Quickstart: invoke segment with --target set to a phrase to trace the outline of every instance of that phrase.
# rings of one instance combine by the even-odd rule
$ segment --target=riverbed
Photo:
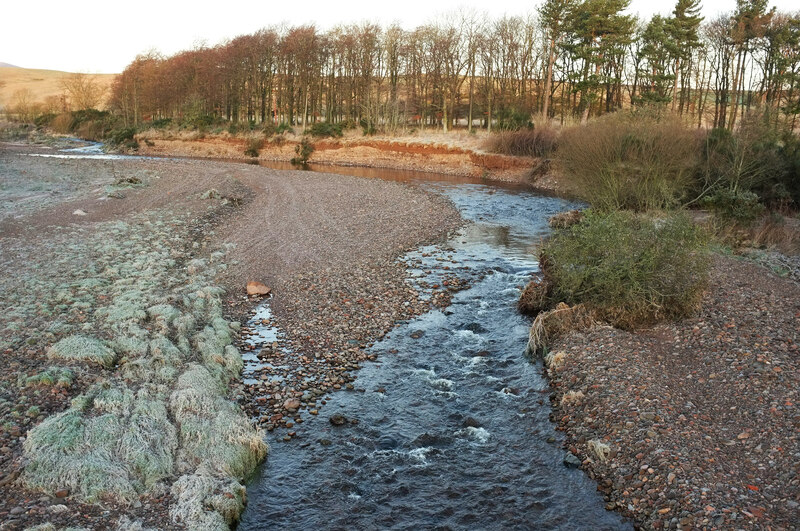
[[[248,487],[249,504],[238,529],[516,529],[623,529],[631,527],[616,513],[607,512],[594,484],[579,470],[565,467],[562,438],[550,421],[549,389],[538,365],[523,357],[530,323],[515,311],[520,287],[537,271],[536,248],[548,230],[547,218],[574,205],[564,200],[539,196],[518,188],[408,176],[400,179],[451,199],[469,223],[443,245],[421,247],[400,258],[408,267],[409,282],[428,295],[454,273],[471,287],[455,295],[450,306],[402,323],[368,351],[378,358],[363,365],[350,389],[327,396],[317,415],[301,412],[303,423],[293,427],[294,436],[284,443],[284,429],[269,433],[273,452]],[[280,335],[274,320],[269,320],[263,335],[271,340]],[[367,178],[381,173],[362,170]]]

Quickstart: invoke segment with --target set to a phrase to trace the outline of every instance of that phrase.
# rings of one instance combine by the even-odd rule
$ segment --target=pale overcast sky
[[[412,28],[434,19],[439,14],[465,7],[497,17],[504,15],[523,15],[533,11],[538,4],[535,0],[404,0],[393,2],[382,0],[337,1],[333,0],[231,0],[208,2],[201,0],[139,0],[120,2],[104,0],[80,0],[69,2],[62,0],[5,0],[0,8],[0,61],[23,67],[94,73],[119,73],[137,54],[153,49],[169,55],[203,41],[211,45],[223,40],[283,22],[293,25],[311,23],[324,30],[341,23],[372,21],[385,25],[396,21],[406,28]],[[631,10],[646,18],[657,12],[668,15],[676,1],[632,0]],[[736,0],[703,0],[703,14],[708,18],[734,9]],[[797,11],[797,0],[771,0],[770,5],[784,11]]]

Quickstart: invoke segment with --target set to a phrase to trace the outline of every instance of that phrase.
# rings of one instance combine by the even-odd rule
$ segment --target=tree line
[[[700,15],[700,0],[677,0],[671,15],[642,20],[626,13],[630,0],[545,0],[531,16],[508,16],[492,20],[475,12],[461,11],[411,30],[368,23],[352,24],[321,32],[313,25],[267,28],[211,47],[201,46],[166,57],[153,52],[139,56],[115,79],[109,104],[131,127],[150,120],[171,119],[198,126],[218,120],[256,124],[285,124],[305,126],[322,121],[391,131],[403,127],[514,129],[525,126],[536,116],[562,121],[585,120],[629,106],[660,105],[701,126],[732,129],[744,114],[756,107],[794,128],[800,109],[800,13],[787,14],[769,8],[766,0],[737,0],[734,11],[706,21]]]

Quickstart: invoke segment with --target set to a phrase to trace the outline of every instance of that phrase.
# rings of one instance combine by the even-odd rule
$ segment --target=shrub
[[[363,136],[371,136],[376,134],[377,130],[373,121],[362,118],[359,123],[360,127],[362,128],[362,132]]]
[[[252,157],[259,157],[259,151],[263,148],[264,144],[264,137],[254,136],[248,138],[246,142],[245,155]]]
[[[547,127],[510,131],[505,131],[492,135],[485,143],[484,148],[489,152],[507,155],[535,157],[547,157],[556,149],[558,134],[554,129]]]
[[[291,125],[285,122],[280,123],[275,129],[275,134],[283,134],[284,132],[288,132],[293,133],[294,131]]]
[[[726,187],[718,189],[711,195],[705,197],[703,201],[704,205],[725,220],[747,225],[763,214],[764,207],[759,201],[758,195],[753,192],[740,190],[735,190]]]
[[[698,180],[703,186],[702,192],[712,194],[723,188],[730,189],[735,196],[744,192],[755,192],[764,203],[776,208],[785,208],[791,204],[800,205],[800,183],[796,177],[800,168],[800,141],[793,133],[774,124],[766,114],[751,113],[743,118],[737,131],[733,133],[725,129],[713,129],[706,136],[703,147],[698,172]]]
[[[697,153],[697,135],[674,119],[616,113],[595,120],[587,125],[566,130],[560,136],[557,157],[564,172],[573,185],[576,193],[600,210],[630,209],[638,211],[676,207],[686,200],[694,182],[694,170]]]
[[[584,304],[599,317],[615,325],[627,328],[664,318],[678,318],[688,315],[697,309],[707,282],[709,262],[705,234],[682,213],[659,219],[651,219],[628,212],[603,213],[589,210],[583,221],[568,228],[556,231],[543,247],[542,263],[547,277],[552,283],[552,300],[575,304]]]
[[[151,124],[150,124],[152,128],[158,129],[162,129],[167,127],[172,124],[172,119],[170,118],[163,118],[159,119],[153,120]]]
[[[527,128],[533,128],[533,124],[530,119],[531,118],[530,114],[518,109],[512,109],[501,109],[495,116],[497,121],[496,126],[497,130],[515,131]]]
[[[136,133],[136,129],[132,127],[120,129],[111,131],[108,140],[109,143],[115,146],[125,145],[127,147],[135,143],[138,148],[138,143],[133,139]]]
[[[313,152],[314,148],[313,144],[309,141],[307,137],[303,137],[300,142],[296,145],[295,150],[297,157],[291,158],[291,163],[297,165],[304,165],[308,163],[309,158]]]
[[[316,122],[309,128],[309,132],[312,136],[320,138],[327,137],[343,137],[343,125],[329,122]]]

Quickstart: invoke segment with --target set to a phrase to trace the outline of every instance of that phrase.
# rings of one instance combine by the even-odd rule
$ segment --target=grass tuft
[[[109,368],[113,365],[116,359],[116,353],[102,341],[94,338],[82,335],[73,335],[59,341],[50,348],[47,353],[50,358],[62,359],[70,361],[83,361],[92,363],[96,363],[104,367]]]

